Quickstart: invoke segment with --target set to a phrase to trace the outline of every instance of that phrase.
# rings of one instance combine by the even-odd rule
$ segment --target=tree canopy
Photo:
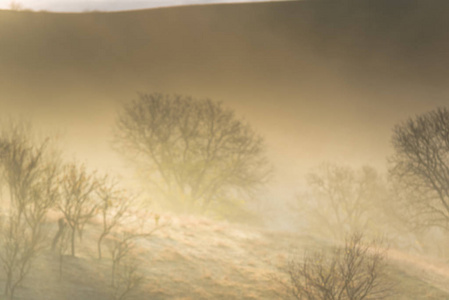
[[[354,169],[350,167],[329,163],[323,164],[313,172],[308,174],[308,182],[311,189],[311,194],[306,198],[310,198],[306,204],[306,209],[311,220],[311,228],[319,231],[323,234],[332,236],[334,238],[343,239],[347,236],[360,231],[375,230],[376,224],[375,220],[379,218],[379,210],[376,206],[380,206],[386,193],[384,184],[381,177],[374,168],[367,166],[358,169]],[[300,198],[301,201],[306,201]]]
[[[410,206],[412,220],[421,226],[436,226],[448,229],[449,221],[449,110],[445,108],[439,108],[430,112],[411,118],[395,127],[393,132],[392,141],[395,152],[391,159],[390,173],[395,180],[407,193],[405,205]]]
[[[271,170],[266,158],[264,140],[247,124],[237,118],[232,110],[224,108],[222,104],[208,99],[197,99],[185,96],[172,96],[155,93],[153,94],[141,94],[139,99],[125,105],[117,120],[115,135],[117,148],[123,153],[137,161],[144,170],[146,184],[162,195],[165,203],[175,210],[188,211],[206,211],[217,205],[240,202],[252,191],[266,181]]]

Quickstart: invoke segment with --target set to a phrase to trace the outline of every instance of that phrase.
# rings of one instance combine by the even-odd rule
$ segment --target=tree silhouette
[[[71,240],[71,255],[75,257],[75,242],[76,232],[81,239],[85,224],[95,215],[99,205],[95,198],[95,192],[99,182],[93,173],[88,173],[84,166],[78,166],[75,164],[70,164],[64,167],[64,171],[63,178],[60,184],[61,188],[61,199],[58,204],[58,208],[63,214],[71,231],[70,242]]]
[[[309,253],[306,253],[303,260],[291,260],[285,270],[288,276],[289,281],[286,285],[287,292],[295,299],[302,300],[352,300],[375,299],[386,299],[393,293],[394,283],[389,280],[386,275],[386,271],[385,250],[381,248],[377,242],[365,243],[361,234],[353,234],[346,241],[344,248],[335,250],[332,254],[327,254],[321,251]]]
[[[309,174],[307,178],[312,193],[306,198],[311,198],[305,207],[309,210],[308,215],[311,219],[311,227],[316,230],[320,230],[324,234],[342,240],[348,235],[361,231],[372,229],[375,218],[379,218],[379,214],[383,198],[386,194],[386,190],[380,177],[374,168],[366,166],[356,170],[349,167],[329,163],[321,165],[316,171]]]
[[[404,201],[403,205],[410,219],[419,227],[436,226],[447,230],[449,223],[449,110],[445,108],[439,108],[433,111],[412,118],[394,127],[392,141],[395,152],[390,160],[391,164],[390,171],[392,178],[406,193],[406,197],[401,197]]]
[[[47,237],[47,233],[43,225],[46,219],[47,213],[58,199],[59,195],[57,186],[59,173],[57,160],[49,148],[49,140],[47,139],[42,142],[35,142],[26,124],[11,122],[0,136],[0,163],[3,182],[7,188],[10,200],[6,211],[2,212],[0,226],[0,261],[6,276],[5,281],[5,295],[12,299],[16,289],[20,285],[32,268],[34,260],[44,248]]]
[[[100,211],[102,222],[102,231],[97,242],[98,258],[102,259],[102,242],[112,231],[114,229],[122,224],[126,217],[130,217],[127,214],[131,206],[134,199],[128,195],[124,190],[117,187],[117,182],[105,178],[101,183],[97,191],[98,197],[100,201],[99,209]]]
[[[117,147],[121,152],[138,161],[140,165],[145,167],[146,183],[152,185],[154,191],[158,191],[173,210],[207,212],[212,206],[225,202],[237,202],[267,180],[270,170],[266,159],[263,139],[252,130],[250,126],[237,119],[233,111],[226,109],[219,103],[208,99],[200,100],[183,96],[171,96],[154,93],[140,95],[140,99],[125,105],[118,118],[115,134]]]

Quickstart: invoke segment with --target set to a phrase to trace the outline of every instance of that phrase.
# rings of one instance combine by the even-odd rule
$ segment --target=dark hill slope
[[[348,154],[354,159],[382,164],[389,147],[388,138],[391,128],[398,120],[434,106],[444,104],[447,98],[446,84],[449,77],[449,25],[447,1],[405,1],[374,0],[370,1],[312,1],[196,6],[113,13],[63,14],[0,11],[0,104],[2,112],[27,112],[39,119],[62,128],[78,126],[72,133],[72,146],[87,149],[90,142],[97,142],[97,153],[109,149],[103,140],[109,133],[117,103],[135,97],[137,92],[150,92],[154,91],[189,94],[224,101],[243,115],[267,138],[273,153],[282,159],[276,163],[285,164],[283,181],[299,176],[293,170],[306,169],[321,161]],[[331,136],[326,128],[333,128]]]
[[[223,90],[255,88],[267,83],[273,88],[294,88],[312,82],[326,84],[326,79],[335,79],[336,73],[344,80],[373,85],[394,80],[395,84],[444,85],[448,77],[449,23],[447,16],[449,3],[440,1],[355,1],[353,5],[342,5],[341,1],[293,2],[183,7],[116,13],[63,14],[0,11],[0,62],[1,96],[25,98],[32,95],[44,104],[48,101],[65,101],[64,94],[94,91],[133,93],[142,88],[206,94],[222,94]]]

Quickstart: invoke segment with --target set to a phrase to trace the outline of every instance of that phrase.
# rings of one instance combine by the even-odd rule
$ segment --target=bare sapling
[[[102,231],[97,241],[98,257],[100,260],[102,257],[102,243],[105,237],[107,237],[112,231],[116,227],[123,223],[128,216],[127,214],[133,202],[134,198],[131,196],[126,195],[125,190],[117,187],[117,182],[108,180],[108,178],[105,178],[100,185],[97,191],[98,198],[100,203],[99,208],[102,221]]]
[[[361,234],[354,234],[346,240],[345,248],[336,250],[331,254],[320,251],[305,254],[303,261],[293,260],[287,266],[286,271],[289,281],[286,285],[287,292],[292,298],[300,300],[352,300],[375,299],[385,299],[391,295],[393,290],[393,284],[386,275],[386,262],[385,249],[381,248],[377,243],[364,243]]]
[[[96,190],[99,184],[97,179],[94,173],[88,173],[84,166],[78,166],[74,164],[65,166],[63,178],[61,182],[61,200],[58,204],[58,209],[62,212],[70,230],[71,251],[71,255],[75,257],[75,242],[76,232],[81,240],[84,227],[95,214],[99,208],[99,204],[96,200],[95,195]]]

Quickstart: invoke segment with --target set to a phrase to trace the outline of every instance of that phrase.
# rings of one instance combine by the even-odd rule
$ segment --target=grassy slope
[[[163,229],[150,238],[139,242],[140,257],[140,270],[147,276],[136,299],[277,299],[280,291],[280,284],[271,278],[284,276],[279,270],[294,253],[301,253],[306,249],[326,248],[332,247],[329,243],[309,236],[270,231],[194,217],[178,217],[165,215],[161,220],[171,222],[171,226]],[[96,257],[95,239],[98,233],[98,225],[92,223],[87,229],[87,234],[78,248],[79,255],[75,258],[65,257],[62,279],[59,275],[57,256],[49,251],[37,261],[36,268],[17,293],[17,299],[110,299],[109,279],[110,261],[105,247],[106,257],[100,262]],[[448,277],[449,265],[420,257],[394,252],[389,258],[391,265],[389,273],[393,280],[399,281],[395,299],[449,299]]]
[[[193,93],[231,98],[236,90],[251,97],[245,105],[252,108],[273,96],[269,93],[305,89],[310,82],[326,81],[328,72],[344,73],[347,78],[374,78],[381,83],[396,80],[438,86],[446,83],[447,71],[447,1],[443,8],[411,5],[383,7],[388,1],[371,1],[347,11],[334,6],[299,2],[241,5],[205,6],[123,13],[73,15],[0,11],[0,97],[3,111],[19,106],[32,110],[37,109],[51,118],[63,117],[80,109],[82,119],[99,118],[108,111],[110,100],[127,99],[137,91],[153,90]],[[320,247],[328,243],[307,236],[267,231],[192,218],[173,218],[173,225],[141,246],[148,253],[141,256],[143,270],[148,274],[142,299],[273,299],[276,285],[268,279],[288,258],[290,249]],[[63,279],[59,279],[57,258],[49,251],[38,262],[38,267],[17,294],[19,299],[109,299],[107,288],[109,265],[107,261],[97,262],[94,245],[87,242],[96,238],[95,226],[91,228],[82,245],[80,258],[67,258]],[[444,299],[449,297],[443,290],[447,285],[446,265],[400,254],[394,257],[392,274],[401,281],[399,299]]]

